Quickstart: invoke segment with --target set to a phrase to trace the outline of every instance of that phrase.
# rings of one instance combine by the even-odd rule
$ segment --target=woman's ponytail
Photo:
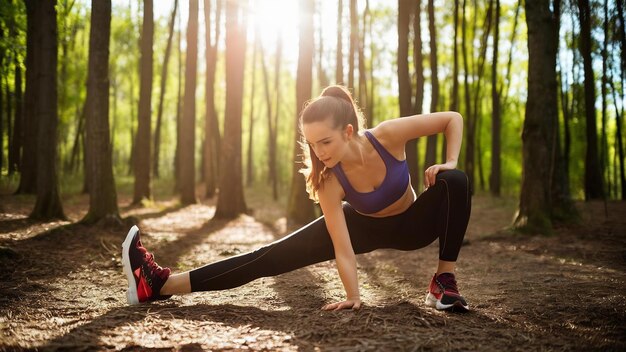
[[[319,200],[317,194],[318,190],[323,186],[323,180],[330,175],[330,171],[317,157],[302,135],[302,125],[309,123],[323,121],[330,118],[333,123],[333,127],[338,130],[344,130],[349,123],[353,126],[355,133],[365,128],[365,121],[364,116],[352,97],[352,95],[346,87],[339,85],[333,85],[325,88],[320,95],[320,96],[306,103],[300,116],[300,127],[301,139],[300,143],[303,153],[303,158],[304,168],[299,171],[305,176],[306,182],[306,188],[310,198],[316,202]]]

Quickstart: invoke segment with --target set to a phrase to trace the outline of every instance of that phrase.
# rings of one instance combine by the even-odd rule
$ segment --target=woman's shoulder
[[[325,176],[324,181],[322,187],[318,191],[318,196],[321,203],[323,201],[328,202],[337,202],[341,203],[345,195],[343,188],[339,182],[335,174],[331,171]]]
[[[395,120],[387,120],[380,123],[374,127],[366,130],[374,136],[378,141],[384,147],[393,154],[400,158],[404,153],[404,141],[398,138],[398,127],[393,121]]]

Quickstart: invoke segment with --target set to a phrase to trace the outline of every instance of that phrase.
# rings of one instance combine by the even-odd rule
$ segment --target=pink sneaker
[[[465,300],[458,291],[456,280],[454,274],[450,273],[441,273],[443,274],[433,276],[429,286],[429,291],[424,302],[427,306],[436,308],[438,310],[445,310],[463,312],[467,312],[469,307]]]

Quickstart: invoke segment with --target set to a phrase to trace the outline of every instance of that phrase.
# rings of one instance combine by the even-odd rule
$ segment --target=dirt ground
[[[516,203],[513,199],[495,199],[485,196],[475,196],[467,243],[461,252],[457,274],[461,290],[473,310],[465,314],[438,312],[424,305],[425,290],[436,265],[437,244],[412,253],[384,249],[357,257],[364,306],[360,311],[321,312],[322,304],[343,298],[343,291],[332,261],[271,278],[263,278],[233,290],[191,294],[152,304],[128,306],[125,298],[126,282],[121,265],[121,245],[129,224],[138,220],[145,245],[156,254],[158,263],[181,271],[252,249],[286,234],[285,223],[276,204],[253,198],[248,204],[257,211],[230,221],[211,220],[215,209],[212,200],[181,208],[175,200],[158,200],[145,207],[129,207],[129,199],[120,198],[122,216],[129,218],[125,227],[115,229],[91,228],[69,222],[36,223],[25,218],[33,206],[33,197],[0,195],[0,351],[27,350],[113,350],[138,351],[253,350],[320,350],[324,351],[447,350],[482,351],[505,350],[535,351],[552,350],[609,351],[626,350],[626,202],[609,202],[607,219],[603,203],[578,203],[583,219],[580,224],[558,228],[552,237],[513,234],[504,228],[511,222]],[[66,213],[74,222],[83,216],[88,203],[84,195],[63,199]]]

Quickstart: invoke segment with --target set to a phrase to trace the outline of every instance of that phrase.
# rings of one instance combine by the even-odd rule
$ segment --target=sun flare
[[[256,0],[251,3],[251,8],[249,24],[255,31],[265,46],[274,44],[279,36],[283,39],[283,47],[290,48],[290,43],[297,45],[298,32],[299,10],[297,1],[274,0]]]

